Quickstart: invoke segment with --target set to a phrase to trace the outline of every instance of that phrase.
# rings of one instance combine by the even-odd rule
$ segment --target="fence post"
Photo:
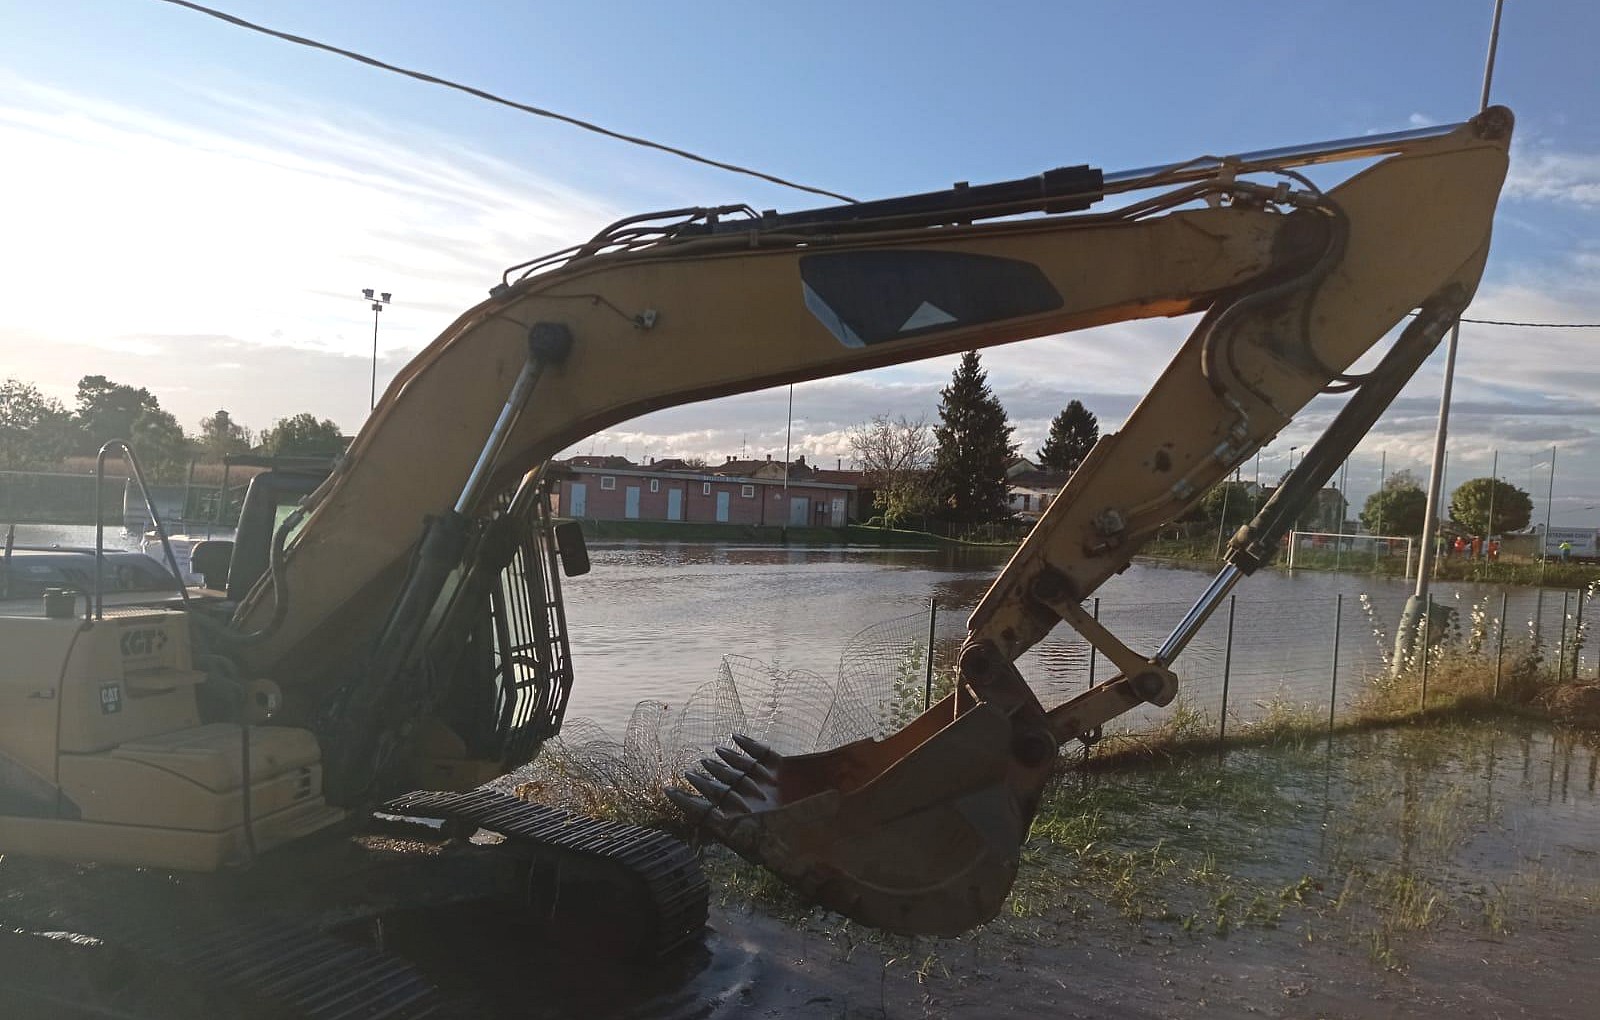
[[[1231,671],[1231,658],[1233,643],[1236,603],[1237,595],[1230,595],[1222,690],[1219,723],[1219,755],[1225,742],[1228,698]]]
[[[1575,683],[1578,679],[1579,663],[1579,657],[1581,650],[1582,630],[1584,599],[1585,589],[1579,589],[1576,593],[1576,606],[1573,633],[1574,644],[1571,667],[1571,678]]]
[[[1336,709],[1337,685],[1337,675],[1339,660],[1339,648],[1342,620],[1342,592],[1336,595],[1335,619],[1330,682],[1330,700],[1328,722],[1328,732],[1331,739],[1333,733]]]
[[[1563,590],[1563,602],[1561,611],[1559,636],[1558,641],[1558,663],[1555,675],[1558,681],[1565,675],[1565,644],[1567,631],[1566,627],[1569,602],[1569,592]]]
[[[1505,644],[1506,629],[1508,618],[1508,593],[1503,590],[1500,611],[1499,629],[1495,667],[1493,697],[1498,700],[1500,693],[1502,674],[1503,655]]]
[[[1419,711],[1425,711],[1429,676],[1431,613],[1431,593],[1425,597],[1425,603],[1423,621],[1421,654],[1423,658],[1419,704]]]
[[[1096,679],[1096,667],[1097,653],[1096,646],[1091,642],[1089,647],[1090,653],[1088,668],[1088,686],[1093,689]],[[1098,622],[1100,615],[1100,597],[1096,596],[1093,600],[1092,616]]]
[[[924,712],[931,708],[931,696],[933,680],[934,646],[938,603],[936,598],[930,598],[927,650],[926,655],[925,674]]]

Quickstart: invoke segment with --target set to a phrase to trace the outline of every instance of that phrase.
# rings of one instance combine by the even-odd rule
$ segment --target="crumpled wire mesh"
[[[517,774],[518,789],[530,799],[592,814],[599,812],[622,817],[651,817],[661,812],[662,790],[719,745],[729,746],[734,732],[750,736],[787,755],[823,750],[866,737],[881,737],[899,728],[921,711],[925,678],[927,614],[915,613],[873,624],[847,641],[835,678],[738,655],[724,655],[714,675],[674,709],[650,699],[636,704],[620,743],[588,719],[567,720],[560,736],[548,742],[537,761]]]

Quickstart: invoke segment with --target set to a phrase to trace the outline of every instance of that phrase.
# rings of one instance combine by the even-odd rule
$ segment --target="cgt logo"
[[[147,627],[126,629],[120,637],[121,655],[125,658],[142,658],[159,654],[166,644],[168,639],[165,629],[160,627]]]

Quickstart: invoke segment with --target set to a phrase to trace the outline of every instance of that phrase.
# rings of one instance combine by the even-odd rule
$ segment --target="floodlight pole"
[[[1396,634],[1396,662],[1409,661],[1422,613],[1429,602],[1429,587],[1436,554],[1435,532],[1438,528],[1439,510],[1444,482],[1444,463],[1453,380],[1460,334],[1459,318],[1452,327],[1447,344],[1446,359],[1434,448],[1430,471],[1415,592],[1408,601]],[[1504,0],[1496,0],[1480,95],[1480,114],[1488,105]]]
[[[371,309],[374,315],[371,368],[371,380],[369,412],[375,408],[378,347],[379,315],[385,305],[391,303],[391,292],[376,292],[371,288],[365,288],[362,292],[365,298],[371,301]]]

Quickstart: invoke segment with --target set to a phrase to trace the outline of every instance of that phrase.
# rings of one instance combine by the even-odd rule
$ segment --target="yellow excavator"
[[[789,213],[734,206],[683,209],[620,220],[587,242],[518,266],[401,371],[346,454],[330,469],[286,464],[253,481],[235,541],[194,550],[207,585],[162,601],[94,589],[0,605],[0,920],[15,931],[84,930],[109,941],[156,942],[103,909],[133,885],[151,913],[197,930],[235,932],[242,915],[265,934],[232,937],[258,965],[250,987],[318,1017],[387,985],[380,946],[356,961],[306,935],[303,907],[348,916],[467,892],[546,909],[555,885],[586,874],[629,885],[652,913],[647,946],[666,950],[694,937],[705,919],[705,882],[688,850],[670,837],[523,803],[493,784],[530,760],[560,727],[572,679],[559,577],[587,569],[580,533],[551,514],[552,457],[597,430],[662,407],[1132,319],[1202,313],[1195,330],[1121,429],[1099,440],[970,616],[955,692],[891,737],[788,758],[741,736],[673,794],[690,822],[778,874],[820,905],[891,932],[952,934],[993,918],[1008,893],[1038,799],[1066,741],[1092,741],[1117,714],[1176,696],[1174,660],[1232,586],[1272,558],[1284,533],[1467,307],[1481,276],[1512,134],[1511,112],[1495,106],[1464,123],[1110,173],[1080,165],[1025,179]],[[1223,570],[1159,649],[1131,649],[1083,610],[1094,590],[1324,391],[1349,394],[1333,422],[1256,518],[1233,537]],[[1115,664],[1119,675],[1046,712],[1013,662],[1063,620]],[[223,952],[221,935],[162,957],[164,967],[193,968]],[[1321,188],[1300,169],[1346,159],[1368,164],[1336,186]],[[331,954],[309,987],[282,947]],[[195,920],[173,906],[187,888],[228,915]],[[408,818],[440,840],[381,835]]]

